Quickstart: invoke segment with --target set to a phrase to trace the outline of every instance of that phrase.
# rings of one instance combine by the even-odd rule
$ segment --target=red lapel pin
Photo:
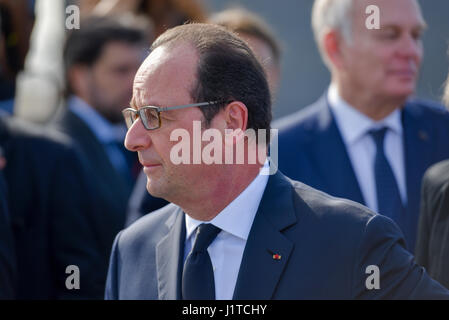
[[[277,254],[273,254],[272,257],[274,260],[281,260],[281,255]]]

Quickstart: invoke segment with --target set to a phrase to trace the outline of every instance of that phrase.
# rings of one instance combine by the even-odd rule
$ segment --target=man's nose
[[[125,146],[128,150],[133,151],[140,151],[149,148],[151,144],[151,140],[149,132],[143,125],[142,121],[139,119],[137,119],[128,130],[125,139]]]
[[[408,58],[421,59],[423,53],[422,44],[421,40],[416,38],[412,34],[408,34],[403,36],[403,38],[399,46],[399,51],[401,55],[402,56]]]

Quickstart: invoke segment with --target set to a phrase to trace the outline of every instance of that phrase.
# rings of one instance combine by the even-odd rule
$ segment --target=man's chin
[[[165,199],[166,192],[163,192],[163,188],[162,188],[159,186],[157,184],[154,180],[152,182],[148,177],[146,188],[149,194],[154,197],[158,198],[162,198]]]
[[[400,87],[392,89],[389,90],[389,92],[388,96],[389,96],[394,100],[398,101],[398,103],[400,103],[404,102],[411,96],[415,93],[415,87],[410,86],[410,87]]]

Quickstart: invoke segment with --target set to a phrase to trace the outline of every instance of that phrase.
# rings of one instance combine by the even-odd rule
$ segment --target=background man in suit
[[[449,208],[449,160],[445,160],[434,165],[427,170],[424,176],[422,185],[420,218],[418,228],[418,233],[416,249],[416,258],[417,262],[426,268],[431,276],[449,289]],[[445,88],[444,101],[447,108],[449,105],[449,75]]]
[[[123,141],[127,130],[120,111],[129,104],[132,94],[132,81],[147,49],[149,38],[135,20],[131,23],[113,18],[92,17],[83,21],[80,30],[74,30],[67,38],[64,50],[64,56],[68,96],[67,107],[58,114],[54,122],[56,128],[71,137],[85,156],[92,173],[89,182],[95,186],[98,202],[104,205],[100,210],[105,219],[98,227],[101,232],[99,236],[106,269],[112,243],[115,236],[124,226],[128,200],[137,175],[141,168],[135,153],[131,153],[124,148]]]
[[[16,276],[16,263],[14,249],[14,245],[9,213],[7,203],[7,194],[6,185],[3,176],[2,169],[4,161],[3,150],[0,148],[0,300],[15,298]]]
[[[316,0],[313,7],[312,22],[316,40],[324,61],[331,72],[331,85],[322,98],[312,105],[274,124],[274,128],[279,128],[279,168],[289,176],[333,195],[350,199],[366,205],[373,210],[389,217],[396,221],[404,233],[408,249],[413,251],[415,247],[419,208],[420,183],[424,172],[431,164],[449,157],[447,142],[449,138],[449,114],[439,106],[429,102],[406,100],[413,94],[423,53],[421,37],[425,24],[418,3],[414,0],[400,0],[396,1],[380,0],[371,1],[365,0]],[[368,29],[365,24],[368,16],[365,12],[368,5],[376,5],[380,11],[380,29]]]
[[[267,152],[258,153],[257,163],[252,164],[246,157],[242,164],[219,162],[190,164],[173,162],[173,135],[183,131],[190,146],[195,121],[201,121],[202,133],[211,128],[222,135],[214,136],[222,150],[236,149],[241,142],[247,152],[257,149],[266,150],[265,141],[247,137],[238,131],[270,129],[271,115],[270,93],[263,69],[247,45],[233,34],[218,26],[206,24],[192,24],[174,28],[161,35],[152,45],[152,51],[135,76],[131,107],[123,111],[129,127],[125,142],[127,149],[137,152],[148,179],[147,188],[152,195],[164,198],[173,203],[144,217],[117,235],[112,251],[105,295],[107,299],[220,299],[381,298],[449,298],[448,292],[432,279],[414,262],[411,254],[404,249],[400,231],[390,219],[370,212],[367,208],[347,200],[334,198],[300,183],[288,179],[279,172],[271,177],[260,171]],[[380,289],[370,290],[366,287],[366,269],[369,264],[379,266]],[[231,139],[222,138],[230,128],[232,133]],[[192,159],[192,152],[189,147],[186,155]]]
[[[449,160],[446,160],[434,165],[426,171],[423,181],[421,204],[421,212],[418,229],[418,235],[416,249],[416,259],[418,263],[426,268],[431,276],[449,289],[449,244],[448,246],[449,236]]]
[[[0,149],[4,152],[2,162],[7,192],[7,199],[14,239],[16,258],[17,289],[16,294],[17,299],[51,299],[100,298],[104,288],[107,266],[102,266],[104,259],[98,246],[97,238],[99,235],[95,228],[98,223],[98,214],[100,207],[96,206],[99,200],[95,195],[95,191],[87,180],[90,175],[86,170],[85,163],[68,139],[60,133],[40,128],[28,123],[2,116],[0,120]],[[78,266],[80,273],[80,289],[69,290],[66,286],[67,273],[66,268],[70,265]]]

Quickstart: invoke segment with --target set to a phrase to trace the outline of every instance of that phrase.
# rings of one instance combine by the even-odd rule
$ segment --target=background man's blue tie
[[[373,130],[369,132],[375,142],[377,150],[374,165],[374,169],[376,184],[378,209],[378,213],[392,218],[396,223],[401,224],[400,222],[401,214],[403,210],[403,206],[398,186],[393,172],[384,152],[384,139],[388,128],[384,128]]]
[[[193,247],[186,260],[184,266],[182,278],[182,296],[184,300],[215,300],[215,289],[213,268],[210,257],[207,251],[208,247],[216,237],[221,230],[221,229],[210,224],[202,224],[198,226],[196,238]]]

